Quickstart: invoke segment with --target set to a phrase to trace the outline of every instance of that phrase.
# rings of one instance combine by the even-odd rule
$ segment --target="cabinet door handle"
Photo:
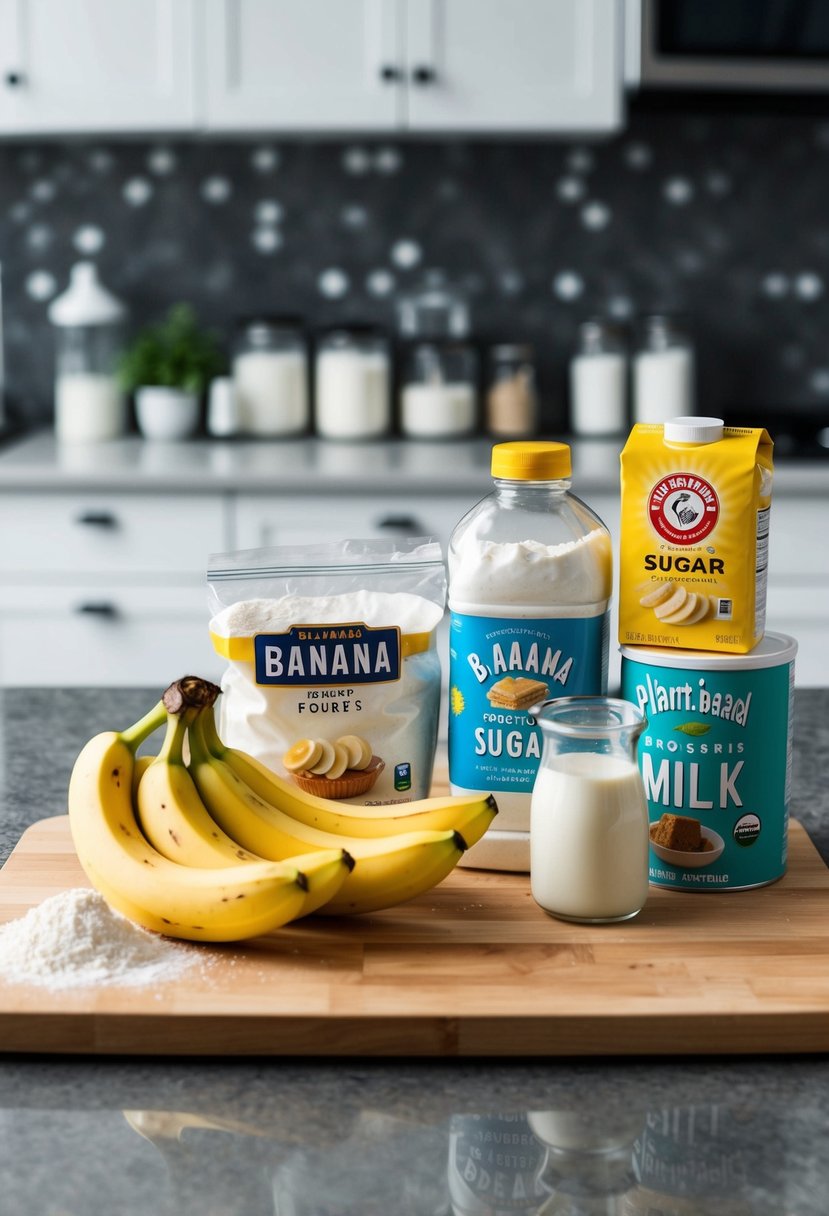
[[[20,72],[12,70],[6,72],[4,79],[7,87],[14,88],[22,86],[25,82],[25,76]]]
[[[75,610],[78,615],[94,616],[107,619],[114,619],[119,615],[117,606],[111,602],[105,601],[99,602],[86,602],[79,604]]]
[[[437,76],[435,69],[428,65],[419,65],[413,68],[411,75],[412,81],[419,86],[427,86],[435,83]]]
[[[117,518],[112,512],[106,511],[86,511],[77,516],[76,521],[79,525],[90,526],[105,528],[113,528],[117,526]]]
[[[407,532],[411,535],[425,535],[429,533],[415,516],[407,515],[396,515],[392,514],[380,518],[375,525],[379,529]]]
[[[394,83],[400,81],[402,74],[400,68],[391,64],[386,64],[381,67],[380,72],[380,77],[383,82],[388,83]]]

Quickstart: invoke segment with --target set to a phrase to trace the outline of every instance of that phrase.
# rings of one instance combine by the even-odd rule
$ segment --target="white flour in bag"
[[[364,737],[385,766],[370,791],[342,801],[365,805],[404,802],[428,795],[432,777],[441,687],[440,663],[434,644],[434,632],[443,616],[443,605],[413,593],[359,589],[340,594],[310,596],[289,594],[276,598],[255,597],[234,602],[213,616],[209,626],[214,637],[232,639],[275,635],[273,670],[292,673],[295,684],[258,684],[253,661],[230,659],[222,679],[223,695],[219,702],[219,732],[227,744],[250,753],[283,777],[287,776],[282,757],[300,739],[336,740],[346,734]],[[402,644],[398,678],[386,678],[382,654],[370,661],[377,683],[353,679],[353,647],[364,643],[351,626],[399,630]],[[308,656],[317,636],[310,626],[337,626],[343,635],[340,659],[332,650],[317,660]]]

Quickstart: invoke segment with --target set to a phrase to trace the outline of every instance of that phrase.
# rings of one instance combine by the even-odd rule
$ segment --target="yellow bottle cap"
[[[497,444],[492,448],[491,461],[491,472],[494,477],[513,480],[539,481],[556,480],[570,477],[572,469],[570,448],[568,444],[551,441],[516,441]]]

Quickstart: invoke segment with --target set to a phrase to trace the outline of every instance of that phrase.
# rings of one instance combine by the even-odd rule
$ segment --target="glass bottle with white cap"
[[[100,283],[94,263],[80,262],[71,267],[69,288],[54,300],[49,309],[49,317],[56,329],[55,430],[58,440],[64,442],[93,442],[116,438],[126,432],[128,419],[126,397],[118,383],[117,366],[123,343],[126,307]]]

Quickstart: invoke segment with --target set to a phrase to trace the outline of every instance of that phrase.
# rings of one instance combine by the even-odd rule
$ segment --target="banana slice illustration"
[[[688,596],[688,592],[684,586],[680,585],[675,587],[672,594],[654,608],[654,612],[657,618],[662,621],[679,611]]]
[[[667,600],[675,590],[675,585],[672,581],[668,581],[659,585],[640,598],[639,604],[643,607],[650,607],[654,608]]]
[[[318,740],[321,746],[321,752],[318,761],[307,770],[316,775],[326,775],[334,764],[335,760],[335,753],[333,744],[326,740]]]
[[[368,767],[372,757],[372,749],[367,740],[360,736],[354,735],[347,735],[339,737],[336,742],[347,749],[349,758],[348,768],[361,771]]]
[[[323,751],[322,740],[300,739],[283,755],[283,764],[288,772],[298,772],[308,769],[320,761]]]
[[[702,593],[697,596],[698,603],[694,613],[686,619],[685,624],[695,624],[703,620],[708,614],[710,605],[708,597]]]
[[[324,775],[329,779],[333,781],[341,777],[348,767],[349,754],[347,748],[337,742],[332,745],[334,754],[333,762]]]
[[[675,624],[686,623],[691,619],[698,609],[699,597],[695,592],[688,592],[683,603],[678,610],[669,615],[660,617],[663,624]]]

